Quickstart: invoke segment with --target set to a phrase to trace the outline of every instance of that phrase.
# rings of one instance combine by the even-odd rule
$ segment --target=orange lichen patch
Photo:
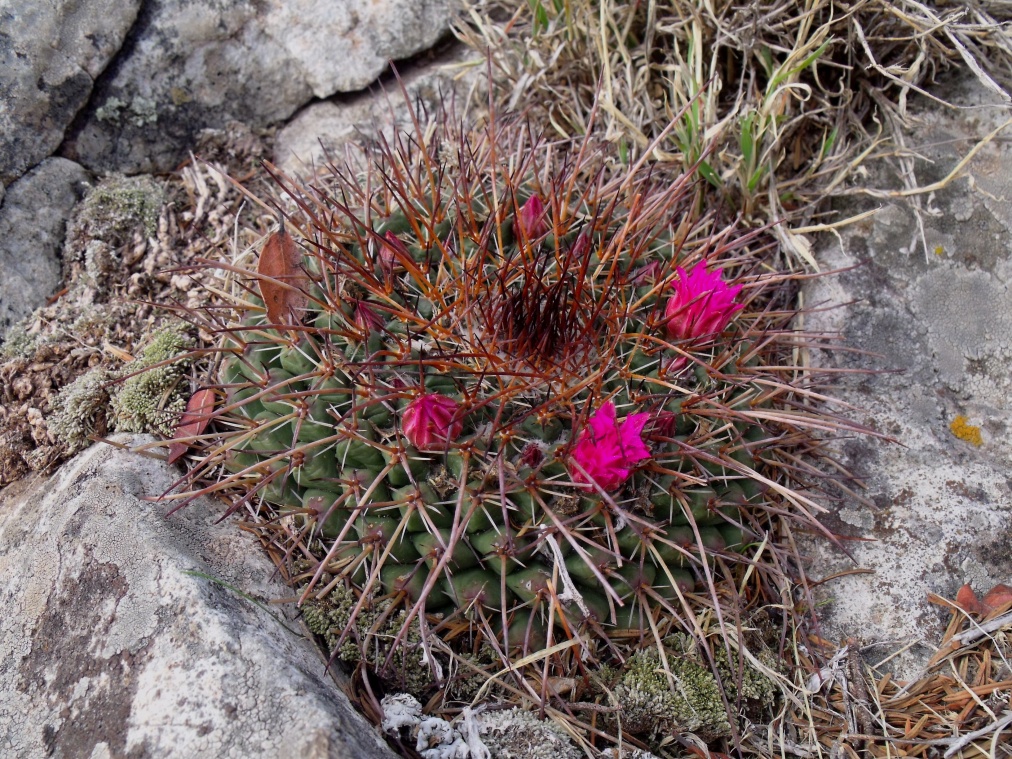
[[[949,426],[950,430],[956,437],[977,447],[981,446],[983,441],[980,427],[970,424],[968,418],[962,415],[958,415],[952,421]]]

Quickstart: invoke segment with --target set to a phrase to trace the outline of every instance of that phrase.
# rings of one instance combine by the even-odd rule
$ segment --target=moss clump
[[[777,688],[771,680],[747,661],[741,667],[738,651],[732,651],[730,658],[723,645],[718,643],[714,648],[714,660],[729,702],[732,708],[740,701],[747,707],[754,709],[772,706],[776,698]],[[779,667],[774,656],[764,651],[758,655],[759,660],[771,670],[776,671]]]
[[[692,658],[672,652],[667,653],[667,672],[656,649],[648,649],[636,654],[627,661],[624,674],[613,693],[619,704],[622,730],[652,738],[673,732],[695,732],[709,740],[730,735],[730,725],[715,677],[710,671]]]
[[[9,359],[32,356],[38,345],[38,336],[28,332],[26,328],[26,321],[22,321],[11,326],[3,338],[3,342],[0,346],[0,358]]]
[[[571,740],[568,734],[552,720],[540,720],[531,712],[519,708],[481,714],[479,728],[482,741],[495,759],[580,759],[584,754]]]
[[[357,603],[356,595],[343,586],[337,586],[324,600],[307,602],[302,608],[303,617],[309,630],[322,637],[330,654],[347,663],[355,663],[364,659],[384,681],[393,684],[416,696],[422,696],[433,689],[435,681],[430,668],[422,659],[421,639],[417,623],[413,623],[395,651],[388,666],[387,661],[393,643],[403,626],[406,614],[402,609],[390,614],[390,602],[371,603],[371,599],[351,622],[353,610]],[[342,634],[345,639],[338,648]]]
[[[181,381],[191,361],[185,355],[192,346],[192,341],[182,325],[170,325],[157,331],[148,345],[134,361],[128,365],[122,375],[126,378],[112,400],[114,427],[121,432],[157,432],[170,437],[180,414],[185,410],[187,383]]]
[[[660,759],[655,755],[647,751],[627,746],[623,746],[620,753],[617,748],[611,748],[605,749],[602,753],[603,759]]]
[[[78,259],[83,255],[89,242],[98,239],[113,249],[128,244],[137,232],[149,237],[156,233],[161,209],[165,202],[165,191],[160,183],[148,176],[128,177],[113,175],[104,179],[91,189],[77,208],[67,231],[67,259]]]
[[[452,669],[445,687],[446,700],[470,703],[489,679],[487,672],[493,669],[494,663],[489,646],[482,646],[478,654],[464,653],[457,656],[454,662],[456,666]],[[496,693],[501,689],[493,685],[487,692],[491,694]]]
[[[96,368],[78,377],[73,383],[62,389],[52,402],[52,411],[47,423],[50,434],[67,448],[68,454],[72,454],[88,446],[91,436],[105,434],[105,413],[110,400],[108,388],[111,378],[104,369]]]

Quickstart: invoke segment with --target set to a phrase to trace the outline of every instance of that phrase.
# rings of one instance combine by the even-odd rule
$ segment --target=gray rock
[[[485,71],[481,60],[471,51],[461,46],[452,50],[430,65],[410,67],[401,72],[402,92],[397,81],[390,82],[388,86],[339,103],[328,101],[311,104],[301,111],[277,134],[274,147],[274,163],[287,175],[308,177],[331,157],[339,157],[345,145],[362,139],[391,138],[397,130],[411,130],[412,108],[421,103],[429,113],[435,113],[441,100],[462,110],[472,98],[472,93],[484,83]]]
[[[308,0],[195,4],[187,0],[167,0],[144,9],[131,36],[131,46],[121,54],[114,71],[102,81],[75,134],[69,137],[64,153],[95,170],[135,173],[171,169],[194,144],[199,129],[222,127],[232,119],[257,128],[284,120],[309,100],[359,90],[371,82],[385,69],[388,60],[408,57],[431,46],[446,31],[450,14],[447,0],[350,0],[338,3],[320,3]]]
[[[62,158],[48,158],[9,187],[0,206],[0,336],[12,324],[41,306],[56,289],[61,280],[60,255],[68,218],[83,192],[90,176],[80,165]]]
[[[137,14],[140,0],[113,0],[29,2],[22,0],[0,0],[0,182],[6,186],[55,150],[62,142],[65,130],[90,96],[94,81],[119,49]]]
[[[908,644],[913,645],[889,664],[902,679],[919,673],[939,642],[950,612],[928,602],[929,592],[951,599],[966,581],[981,595],[998,583],[1012,584],[1012,219],[1006,198],[1012,197],[1012,150],[1006,142],[994,142],[970,164],[967,176],[924,200],[924,239],[910,207],[887,202],[876,216],[844,231],[843,243],[825,244],[817,255],[824,268],[858,267],[813,282],[805,288],[805,303],[813,309],[835,306],[831,311],[808,313],[805,326],[817,332],[842,333],[844,344],[863,352],[814,351],[813,368],[901,371],[858,376],[839,375],[837,397],[855,407],[841,412],[899,443],[857,436],[834,444],[835,453],[867,486],[868,504],[847,497],[822,520],[837,533],[869,542],[845,541],[859,565],[875,573],[845,576],[815,589],[825,636],[838,641],[852,636],[866,644],[882,644],[867,656],[876,661]],[[978,139],[1007,117],[1007,111],[974,109],[953,114],[931,110],[919,114],[920,125],[908,141],[926,160],[918,163],[916,175],[923,185],[942,179]],[[808,577],[818,580],[855,566],[825,542],[809,540],[803,548],[811,557]],[[982,105],[984,94],[971,86],[959,89],[965,105]]]
[[[98,445],[65,465],[57,474],[0,500],[0,606],[0,754],[6,757],[331,757],[392,758],[393,754],[325,673],[325,662],[313,643],[298,634],[298,623],[286,617],[289,606],[265,607],[269,600],[291,595],[253,538],[229,522],[215,525],[223,506],[203,499],[168,517],[170,504],[150,500],[170,487],[178,473],[158,460]]]

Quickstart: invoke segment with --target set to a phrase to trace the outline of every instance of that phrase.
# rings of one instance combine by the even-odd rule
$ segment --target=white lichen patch
[[[501,711],[487,712],[479,716],[479,732],[493,759],[580,759],[583,753],[560,726],[550,720],[540,720],[534,713],[520,709],[510,709]]]
[[[424,715],[421,703],[412,695],[405,693],[385,695],[381,702],[383,713],[381,727],[386,732],[407,736],[415,742],[415,750],[425,759],[479,759],[466,740],[452,723],[437,717],[428,717]]]
[[[917,281],[912,293],[912,306],[927,329],[928,339],[940,379],[957,392],[972,392],[980,401],[1000,406],[1008,392],[1009,376],[1012,372],[1012,296],[1007,285],[985,271],[967,269],[956,265],[943,265],[928,272]],[[978,362],[978,366],[989,367],[986,378],[975,380],[968,375],[981,373],[969,371],[971,362]]]
[[[381,724],[382,729],[386,732],[396,732],[404,728],[410,729],[421,723],[422,705],[414,696],[406,693],[385,695],[381,702],[383,717]]]

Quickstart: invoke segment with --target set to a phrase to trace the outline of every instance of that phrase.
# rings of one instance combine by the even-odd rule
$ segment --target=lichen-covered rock
[[[473,51],[461,46],[450,49],[430,64],[404,70],[399,83],[393,83],[384,91],[340,103],[328,101],[312,103],[297,114],[278,132],[274,144],[274,163],[288,175],[307,177],[329,160],[329,156],[340,155],[346,145],[361,139],[392,138],[397,129],[411,131],[415,107],[419,103],[424,104],[427,112],[435,113],[440,102],[454,102],[458,109],[463,110],[474,88],[484,85],[484,59],[475,60]],[[406,97],[399,90],[400,85],[405,89]]]
[[[153,500],[172,485],[178,474],[157,460],[106,446],[95,446],[65,466],[53,478],[0,498],[0,607],[0,755],[14,757],[142,756],[151,759],[182,756],[335,759],[393,759],[393,754],[327,676],[326,664],[313,643],[299,634],[297,621],[283,617],[288,607],[265,608],[268,601],[291,594],[253,539],[230,523],[216,525],[222,506],[202,499],[171,516],[165,515],[174,504]],[[148,442],[136,437],[121,441],[129,446]]]
[[[115,71],[105,78],[64,147],[67,155],[96,170],[132,173],[171,169],[192,148],[201,129],[223,127],[234,119],[258,128],[284,120],[311,99],[360,90],[378,77],[390,60],[402,59],[432,46],[447,28],[451,5],[445,0],[353,0],[337,3],[320,3],[308,0],[195,4],[181,0],[170,0],[145,6],[132,32],[132,43],[118,59]]]
[[[0,165],[0,184],[7,185],[51,154],[63,142],[64,131],[89,98],[95,81],[119,49],[141,6],[140,0],[91,0],[84,2],[69,0],[51,0],[45,3],[4,0],[0,5]]]
[[[64,240],[67,220],[80,197],[89,178],[87,172],[77,164],[63,158],[51,158],[44,161],[8,188],[0,210],[0,340],[7,328],[41,306],[58,287],[61,277],[60,253]]]
[[[981,594],[1012,576],[1012,436],[1012,214],[1005,199],[1012,190],[1012,148],[999,141],[984,146],[966,168],[968,176],[931,195],[932,212],[915,213],[899,202],[887,204],[873,217],[842,230],[842,241],[829,240],[817,251],[822,267],[842,273],[811,281],[804,290],[805,303],[819,306],[805,316],[807,329],[840,335],[850,351],[812,351],[812,369],[836,371],[833,395],[852,406],[857,420],[900,444],[864,437],[840,439],[830,449],[868,487],[861,501],[846,492],[822,520],[833,532],[846,536],[852,560],[822,540],[806,540],[801,551],[810,558],[809,578],[839,577],[813,588],[824,636],[839,643],[853,637],[865,645],[884,642],[876,657],[899,651],[888,665],[900,680],[917,676],[937,649],[951,612],[928,601],[929,592],[950,598],[966,582]],[[963,83],[941,94],[970,109],[949,112],[933,106],[911,112],[919,121],[916,138],[928,160],[916,164],[916,177],[924,185],[946,177],[972,144],[1006,118],[1006,111],[981,108],[991,97],[977,85]],[[854,563],[875,573],[853,573]],[[872,176],[887,188],[890,176]],[[844,217],[858,209],[842,208]]]

